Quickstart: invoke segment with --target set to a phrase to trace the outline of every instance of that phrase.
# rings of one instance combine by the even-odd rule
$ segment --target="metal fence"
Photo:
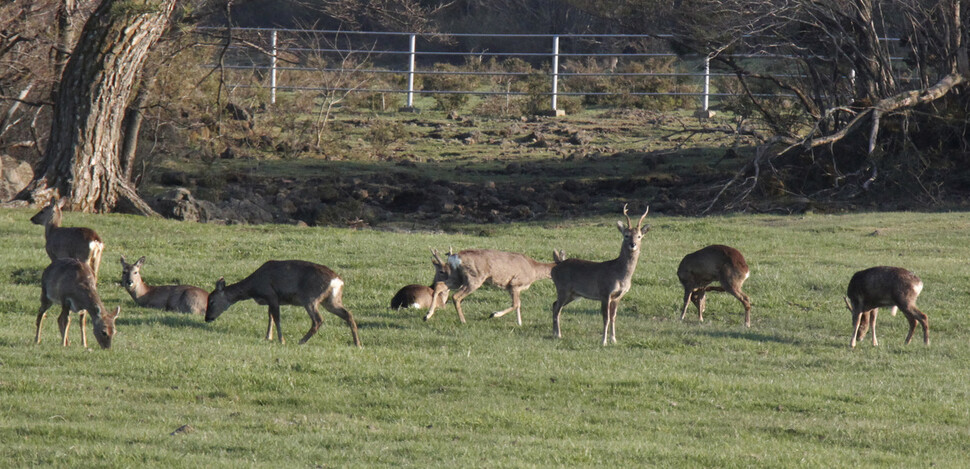
[[[506,96],[541,95],[548,99],[548,111],[560,113],[560,98],[571,96],[589,100],[617,97],[635,98],[660,97],[676,98],[689,106],[707,112],[713,99],[740,96],[730,82],[737,79],[732,73],[712,72],[709,57],[682,57],[671,50],[664,35],[518,34],[431,34],[297,29],[233,28],[231,41],[219,45],[229,58],[222,66],[231,71],[244,72],[257,79],[246,79],[243,72],[230,78],[230,88],[268,88],[270,103],[276,103],[278,92],[317,93],[392,93],[405,95],[405,109],[414,109],[417,95],[502,95]],[[777,76],[799,74],[790,57],[762,54],[738,55],[740,59],[759,61]],[[469,77],[492,80],[492,86],[459,81],[457,86],[441,87],[418,85],[422,77],[427,81],[436,76]],[[544,80],[540,90],[513,87],[512,82],[538,78]],[[314,84],[313,76],[353,76],[357,79]],[[226,29],[204,28],[201,33],[216,36],[224,36]],[[776,89],[754,95],[765,97],[786,95]]]

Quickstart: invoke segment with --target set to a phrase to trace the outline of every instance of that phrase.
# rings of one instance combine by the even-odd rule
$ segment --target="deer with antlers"
[[[515,309],[518,325],[522,325],[520,294],[538,280],[550,278],[550,273],[555,263],[541,263],[521,253],[482,249],[483,250],[464,250],[456,254],[450,251],[446,262],[441,260],[436,250],[432,250],[433,256],[432,262],[436,269],[436,278],[441,277],[448,288],[457,290],[451,296],[461,323],[466,323],[461,305],[462,300],[487,282],[508,291],[513,304],[505,310],[494,312],[489,317],[501,317]],[[423,320],[429,320],[433,315],[436,308],[433,304]]]
[[[623,213],[627,221],[626,228],[620,220],[616,226],[623,236],[623,240],[619,256],[615,259],[602,262],[596,262],[578,259],[566,259],[559,262],[551,269],[551,276],[557,291],[557,298],[552,307],[553,317],[553,336],[561,339],[560,317],[563,307],[578,298],[585,298],[600,301],[603,320],[603,335],[602,344],[616,343],[615,330],[616,316],[619,302],[631,287],[631,279],[636,268],[640,252],[642,236],[650,230],[650,225],[643,227],[643,222],[649,211],[649,205],[634,228],[627,211],[627,206],[623,205]],[[560,250],[555,256],[560,259],[565,259],[564,254]]]
[[[30,219],[32,223],[45,226],[45,248],[49,257],[53,261],[60,258],[72,258],[88,264],[92,271],[96,283],[104,245],[102,239],[94,230],[83,227],[61,227],[62,215],[62,209],[68,199],[62,198],[58,200],[53,200]]]

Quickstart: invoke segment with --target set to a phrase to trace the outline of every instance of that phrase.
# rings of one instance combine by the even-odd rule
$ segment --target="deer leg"
[[[270,301],[268,304],[268,313],[272,322],[275,327],[277,336],[280,344],[285,344],[285,340],[283,336],[280,324],[280,305],[274,301]],[[271,340],[271,334],[268,327],[267,340]]]
[[[311,326],[309,330],[299,342],[299,344],[305,344],[311,337],[317,333],[322,324],[322,318],[319,312],[317,304],[313,303],[309,303],[304,306],[311,320]]]
[[[859,331],[861,318],[863,314],[860,312],[852,311],[853,332],[850,343],[850,347],[853,348],[856,346],[857,338]]]
[[[873,346],[878,346],[878,342],[876,334],[876,323],[878,312],[878,308],[875,308],[870,312],[871,316],[870,320],[872,331],[873,336],[872,341]]]
[[[87,349],[86,331],[86,327],[87,311],[83,310],[79,312],[79,320],[80,328],[82,336],[82,346]]]
[[[455,306],[460,322],[464,324],[466,321],[461,308],[461,304],[462,300],[474,291],[474,290],[478,288],[477,286],[473,288],[466,284],[460,287],[452,296],[453,302]]]
[[[42,293],[41,301],[41,305],[38,312],[36,320],[36,325],[35,344],[39,344],[41,340],[41,336],[42,324],[44,319],[46,315],[46,311],[51,307],[52,303],[46,296],[47,295]]]
[[[611,307],[612,299],[608,298],[601,302],[601,312],[603,319],[603,334],[602,345],[605,346],[608,344],[608,334],[610,326],[610,311]]]
[[[610,339],[611,343],[615,344],[617,342],[615,333],[616,317],[618,308],[619,298],[611,301],[609,310],[610,320]]]
[[[267,325],[267,329],[265,337],[265,340],[273,340],[273,319],[272,315],[268,310],[267,317],[268,320]]]
[[[694,292],[695,293],[692,297],[692,301],[698,309],[698,314],[699,322],[704,322],[703,314],[706,309],[706,289],[701,288]]]
[[[914,334],[917,322],[921,325],[924,335],[924,344],[929,345],[928,322],[928,317],[914,306],[912,306],[901,310],[906,316],[910,324],[910,329],[906,339],[905,343],[909,344]]]
[[[684,319],[690,303],[691,303],[693,291],[689,288],[685,286],[685,290],[683,302],[682,313],[679,320],[683,321]]]
[[[857,341],[861,341],[864,339],[868,332],[870,324],[870,320],[873,310],[868,310],[861,313],[859,329],[857,333]]]
[[[327,310],[338,317],[342,319],[347,323],[351,330],[352,337],[355,347],[362,347],[358,334],[358,329],[356,321],[351,313],[340,305],[335,304],[330,300],[323,304]]]
[[[504,310],[495,312],[490,315],[490,317],[494,318],[503,316],[513,310],[517,311],[517,324],[521,326],[522,324],[521,318],[520,303],[520,290],[514,287],[509,287],[507,290],[512,300],[512,306]]]
[[[62,346],[69,346],[69,339],[68,334],[70,323],[70,309],[67,303],[62,305],[62,313],[59,315],[58,320],[59,329],[62,337]]]
[[[739,287],[735,287],[732,283],[726,282],[721,285],[724,289],[724,290],[733,296],[741,302],[745,311],[745,327],[750,327],[750,315],[751,305],[749,297],[742,292]]]
[[[553,338],[561,338],[560,321],[561,312],[564,306],[571,302],[574,298],[570,295],[566,294],[565,295],[557,292],[557,299],[554,303],[552,308],[553,318]]]

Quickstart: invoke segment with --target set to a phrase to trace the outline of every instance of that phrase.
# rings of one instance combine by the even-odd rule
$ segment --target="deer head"
[[[642,224],[649,211],[649,205],[639,220],[635,228],[628,214],[626,203],[623,208],[623,213],[627,221],[627,225],[625,228],[621,220],[617,222],[618,229],[624,237],[623,249],[627,249],[631,252],[638,252],[643,235],[650,230],[651,226],[642,227]]]
[[[113,312],[101,311],[94,311],[90,312],[92,318],[92,322],[94,334],[97,341],[102,348],[107,349],[111,347],[112,338],[115,333],[115,320],[120,314],[120,305]]]
[[[127,264],[124,256],[122,255],[120,259],[122,270],[122,276],[121,285],[127,290],[131,291],[141,282],[140,275],[140,268],[146,260],[145,256],[140,257],[134,264]]]
[[[215,283],[215,289],[208,296],[205,318],[205,322],[211,322],[220,316],[223,312],[227,310],[232,303],[229,299],[225,290],[226,288],[226,281],[222,277]]]

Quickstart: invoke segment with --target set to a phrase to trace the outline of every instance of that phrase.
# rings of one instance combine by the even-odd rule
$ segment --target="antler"
[[[431,251],[433,258],[438,264],[444,264],[440,258],[438,253],[436,249],[432,248]]]
[[[632,222],[628,214],[627,208],[627,204],[624,204],[623,209],[623,214],[626,218],[628,223],[628,229],[632,230],[633,228]]]
[[[644,213],[640,218],[638,222],[637,229],[639,232],[642,228],[642,224],[644,220],[649,212],[649,205],[648,205],[645,212]]]

